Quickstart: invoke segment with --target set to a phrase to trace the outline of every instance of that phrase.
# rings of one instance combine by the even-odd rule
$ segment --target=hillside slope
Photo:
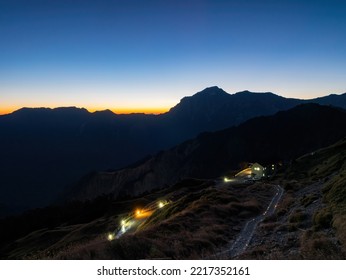
[[[280,184],[287,190],[275,214],[262,224],[254,237],[248,251],[240,258],[250,259],[346,259],[346,253],[346,151],[346,138],[332,145],[305,155],[293,161],[289,167],[275,179],[275,183]]]
[[[229,258],[228,254],[214,255],[221,251],[228,250],[237,238],[247,222],[263,214],[276,192],[275,186],[279,184],[286,189],[274,213],[258,225],[247,249],[235,258],[249,259],[346,259],[345,223],[346,215],[345,185],[346,181],[346,138],[331,146],[309,153],[293,161],[275,177],[264,181],[231,184],[218,181],[189,179],[180,182],[176,185],[135,198],[114,200],[110,196],[83,203],[74,203],[32,211],[20,216],[0,220],[0,226],[7,229],[0,232],[0,258],[5,259],[150,259],[154,258],[191,259]],[[158,208],[137,228],[112,241],[107,240],[107,236],[111,232],[120,230],[121,221],[130,213],[163,199],[169,202],[162,208]]]
[[[91,174],[83,178],[68,197],[81,200],[92,199],[102,194],[111,194],[115,196],[132,195],[137,195],[150,190],[173,184],[184,178],[190,177],[203,178],[214,178],[231,169],[238,169],[241,162],[259,162],[263,164],[281,161],[285,162],[311,151],[331,144],[346,135],[346,131],[340,128],[346,127],[346,112],[340,109],[312,104],[305,104],[284,112],[280,112],[273,116],[255,118],[236,127],[213,133],[205,133],[194,139],[161,153],[134,167],[113,172],[99,172]]]

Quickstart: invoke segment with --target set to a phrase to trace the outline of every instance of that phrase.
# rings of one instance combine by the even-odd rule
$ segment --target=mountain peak
[[[74,106],[69,106],[71,107],[58,107],[54,108],[44,107],[24,107],[17,110],[12,113],[17,113],[38,112],[88,112],[87,109],[83,108],[79,108]]]
[[[213,107],[218,107],[218,104],[223,104],[224,100],[232,96],[226,92],[222,89],[216,86],[211,86],[213,87],[208,87],[201,91],[191,96],[185,97],[181,99],[177,105],[170,109],[169,113],[175,112],[179,112],[186,111],[184,112],[190,116],[194,114],[191,112],[197,112],[198,114],[201,112],[206,112],[210,111],[215,111]]]
[[[110,116],[112,117],[116,115],[115,113],[108,109],[104,110],[96,111],[92,114],[96,115],[101,116]]]
[[[229,94],[222,89],[217,86],[211,86],[213,87],[208,87],[201,91],[195,94],[196,95],[200,96],[201,95],[206,96],[210,96],[224,94]]]
[[[253,92],[248,90],[244,90],[244,91],[237,92],[234,94],[239,95],[244,95],[248,94],[246,95],[259,94],[273,95],[277,95],[271,92]]]
[[[22,108],[17,110],[12,113],[7,115],[7,116],[11,117],[28,119],[28,118],[32,120],[32,118],[40,120],[47,120],[47,118],[56,117],[67,117],[71,118],[80,117],[86,116],[90,114],[85,108],[69,107],[59,107],[55,108],[39,107],[34,107],[32,108],[28,107],[24,107]]]

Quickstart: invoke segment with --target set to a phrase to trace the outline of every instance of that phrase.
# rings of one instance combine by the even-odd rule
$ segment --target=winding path
[[[283,188],[278,185],[274,185],[277,191],[268,206],[266,210],[260,215],[252,219],[246,223],[235,242],[231,245],[230,249],[228,249],[217,254],[216,256],[228,256],[233,258],[241,254],[245,251],[251,240],[256,229],[258,224],[264,220],[264,218],[273,214],[284,192]]]

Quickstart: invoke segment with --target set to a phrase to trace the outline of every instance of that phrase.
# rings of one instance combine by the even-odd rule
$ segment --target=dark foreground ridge
[[[309,153],[293,161],[287,166],[282,167],[274,177],[258,181],[224,180],[185,180],[171,187],[132,199],[119,200],[105,199],[80,205],[80,214],[76,216],[78,204],[57,208],[49,208],[31,212],[23,216],[0,221],[0,227],[8,229],[0,232],[0,257],[6,259],[206,259],[212,258],[223,259],[233,258],[248,259],[345,259],[345,218],[343,214],[346,206],[344,191],[346,164],[346,138],[331,146]],[[127,230],[117,238],[109,234],[123,226],[131,228],[129,215],[138,222],[132,230]]]

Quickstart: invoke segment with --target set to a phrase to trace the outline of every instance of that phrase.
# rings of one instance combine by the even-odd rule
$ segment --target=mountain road
[[[281,198],[284,192],[284,190],[281,186],[277,185],[272,185],[276,188],[276,192],[265,211],[260,215],[252,219],[247,222],[237,238],[232,244],[229,249],[220,252],[214,256],[221,257],[219,256],[234,258],[244,252],[248,246],[250,242],[259,223],[260,223],[267,217],[274,213]]]

